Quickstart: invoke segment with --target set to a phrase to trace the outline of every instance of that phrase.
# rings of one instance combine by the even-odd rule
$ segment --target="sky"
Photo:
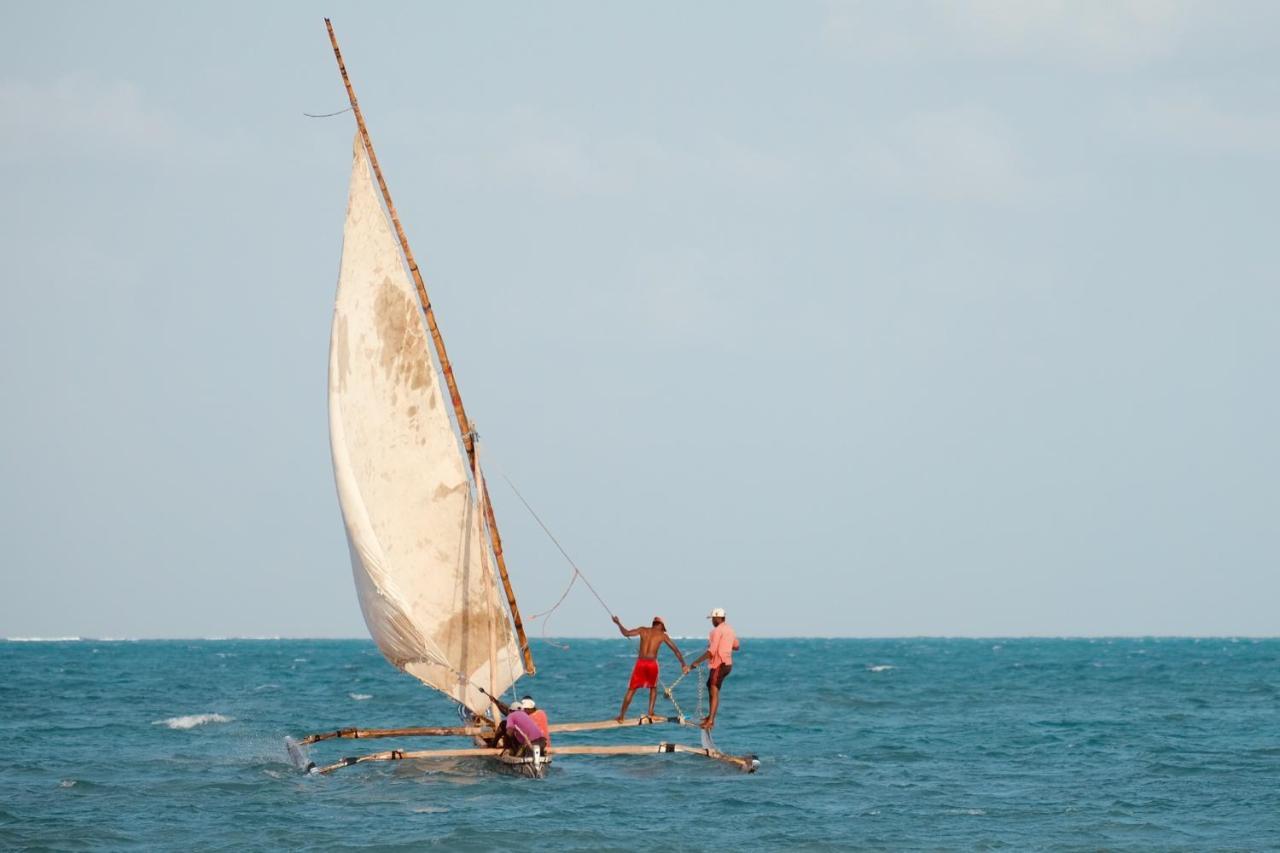
[[[701,635],[709,607],[723,607],[742,636],[1280,634],[1280,403],[1280,105],[1280,7],[1270,3],[1133,0],[920,2],[900,3],[427,3],[10,4],[0,36],[0,538],[0,636],[364,636],[329,460],[325,393],[328,346],[354,128],[347,104],[320,15],[332,17],[382,165],[427,281],[467,407],[485,441],[491,488],[521,609],[532,615],[554,604],[571,570],[501,478],[508,475],[624,623],[664,615],[674,634]],[[607,612],[580,584],[532,636],[610,635]]]

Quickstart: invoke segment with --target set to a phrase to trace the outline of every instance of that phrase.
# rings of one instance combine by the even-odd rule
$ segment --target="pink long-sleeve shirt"
[[[732,653],[740,647],[736,634],[726,621],[721,624],[713,628],[709,636],[708,650],[710,654],[709,666],[713,668],[725,665],[732,665]]]

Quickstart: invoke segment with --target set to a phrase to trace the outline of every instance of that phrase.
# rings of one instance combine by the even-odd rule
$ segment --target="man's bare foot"
[[[620,715],[616,718],[616,722],[620,724],[624,722],[625,718],[625,716],[624,715]]]

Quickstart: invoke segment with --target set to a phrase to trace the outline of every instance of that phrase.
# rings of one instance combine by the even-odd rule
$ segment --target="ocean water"
[[[670,850],[981,848],[1158,850],[1280,849],[1280,639],[1042,639],[754,640],[747,637],[726,688],[716,739],[724,751],[758,754],[762,768],[753,776],[692,756],[562,757],[545,781],[509,777],[480,762],[367,764],[322,777],[301,775],[286,761],[283,736],[339,727],[450,724],[457,719],[449,704],[386,664],[370,642],[297,640],[0,642],[0,849],[445,849]],[[536,643],[540,673],[520,683],[557,720],[606,718],[615,715],[634,654],[628,640],[569,640],[567,649]],[[696,745],[695,732],[667,727],[556,736],[557,743],[646,742],[679,738]],[[311,748],[319,761],[388,748],[392,741],[331,741]],[[681,682],[676,696],[689,714],[699,705],[693,678]]]

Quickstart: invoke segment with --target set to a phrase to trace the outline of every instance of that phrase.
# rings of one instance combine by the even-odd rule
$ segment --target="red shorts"
[[[658,662],[654,659],[645,659],[641,658],[636,661],[631,678],[628,689],[647,688],[652,688],[656,687],[659,671]]]

